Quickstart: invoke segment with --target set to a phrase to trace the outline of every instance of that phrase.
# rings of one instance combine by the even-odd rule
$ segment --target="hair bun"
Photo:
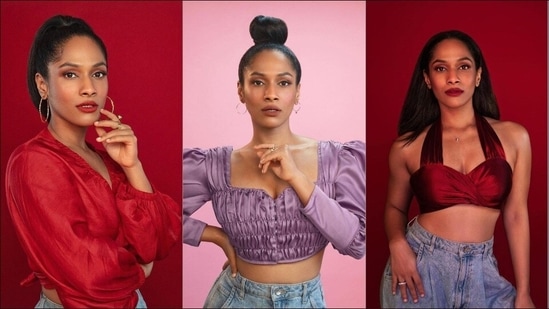
[[[255,44],[256,45],[270,43],[278,44],[282,45],[286,42],[288,31],[286,24],[283,20],[275,17],[264,16],[262,15],[257,15],[252,21],[249,28],[250,34]]]

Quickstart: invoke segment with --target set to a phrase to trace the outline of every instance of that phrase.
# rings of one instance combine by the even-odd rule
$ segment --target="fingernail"
[[[233,273],[232,276],[234,279],[236,277],[236,273]]]
[[[97,137],[96,140],[96,141],[100,141],[101,139],[101,137]]]

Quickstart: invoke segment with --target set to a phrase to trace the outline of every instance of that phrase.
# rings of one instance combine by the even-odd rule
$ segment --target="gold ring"
[[[276,149],[277,151],[277,149],[276,145],[274,145],[270,148],[270,152],[274,152]]]

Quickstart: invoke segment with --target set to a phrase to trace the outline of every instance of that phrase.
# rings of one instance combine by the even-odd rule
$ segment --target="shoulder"
[[[519,149],[525,147],[529,147],[530,141],[528,132],[524,126],[518,123],[511,121],[503,121],[485,117],[496,133],[503,144]]]
[[[197,160],[199,161],[207,159],[205,158],[210,158],[214,159],[223,157],[232,151],[232,146],[218,146],[220,147],[206,148],[183,148],[183,160]]]

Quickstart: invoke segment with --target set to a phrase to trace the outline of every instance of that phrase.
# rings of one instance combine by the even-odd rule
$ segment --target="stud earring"
[[[238,114],[242,115],[246,113],[247,112],[247,108],[245,106],[245,110],[242,112],[240,112],[239,107],[242,103],[237,103],[236,107],[235,107]]]

